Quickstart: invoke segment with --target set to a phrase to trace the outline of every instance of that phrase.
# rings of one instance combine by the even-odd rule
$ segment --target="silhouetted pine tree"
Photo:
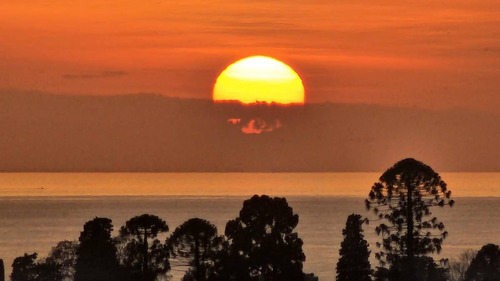
[[[79,239],[80,244],[77,250],[77,257],[75,269],[74,281],[112,281],[117,280],[118,268],[117,251],[111,235],[113,228],[111,219],[105,218],[97,218],[86,223]]]
[[[170,252],[172,256],[190,267],[182,280],[201,281],[206,281],[213,272],[217,256],[222,249],[224,240],[223,236],[218,235],[216,226],[207,221],[199,218],[192,218],[185,222],[175,230],[167,240],[166,245],[166,249]]]
[[[388,266],[390,271],[400,271],[399,281],[419,281],[417,270],[422,258],[426,257],[427,254],[441,251],[441,246],[448,233],[445,229],[444,224],[435,217],[430,217],[431,213],[430,208],[435,207],[453,206],[454,201],[450,199],[452,193],[447,189],[447,185],[432,168],[417,160],[409,158],[400,161],[381,175],[380,181],[374,184],[369,194],[369,198],[365,201],[367,209],[372,209],[379,219],[388,222],[379,224],[376,228],[377,234],[382,235],[382,243],[377,243],[377,247],[383,249],[374,255],[380,262],[381,266],[380,270]]]
[[[128,276],[131,280],[142,281],[152,281],[164,277],[166,273],[170,270],[170,264],[168,258],[168,252],[164,250],[164,245],[157,238],[157,236],[168,231],[169,229],[165,221],[157,216],[148,214],[134,217],[127,221],[125,225],[120,230],[119,240],[121,245],[118,257]]]
[[[294,231],[299,221],[299,217],[288,204],[285,198],[274,198],[264,195],[260,196],[256,195],[244,202],[239,217],[227,223],[225,231],[229,244],[227,255],[221,259],[223,264],[217,269],[218,276],[214,280],[261,281],[305,281],[305,275],[302,269],[305,258],[302,248],[303,242]]]
[[[362,225],[364,221],[359,214],[351,214],[347,220],[345,229],[342,232],[344,239],[341,244],[341,248],[339,251],[340,257],[337,266],[337,272],[336,281],[371,281],[371,266],[369,260],[370,251],[368,249],[368,244],[362,233],[363,232]]]

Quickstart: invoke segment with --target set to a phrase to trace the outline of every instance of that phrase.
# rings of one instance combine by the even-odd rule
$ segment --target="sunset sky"
[[[456,108],[493,113],[498,112],[500,80],[500,4],[498,0],[414,1],[311,1],[220,1],[174,1],[168,0],[135,1],[56,0],[44,1],[0,1],[0,91],[37,91],[50,93],[107,95],[141,93],[156,93],[174,97],[210,99],[216,76],[232,62],[250,55],[268,55],[279,59],[293,67],[304,81],[307,102],[362,103],[435,109]]]
[[[338,256],[353,234],[365,233],[372,252],[370,261],[374,270],[362,270],[376,278],[424,269],[441,274],[486,243],[500,243],[500,33],[500,0],[35,0],[0,0],[0,218],[0,245],[6,277],[24,270],[33,276],[65,274],[71,270],[52,261],[75,262],[74,276],[88,278],[81,248],[94,242],[86,231],[101,223],[92,219],[113,219],[113,241],[136,241],[125,235],[134,223],[133,215],[150,214],[164,218],[177,234],[159,233],[159,238],[183,236],[182,222],[192,217],[210,221],[228,236],[212,236],[211,260],[204,261],[203,279],[243,277],[258,280],[294,278],[325,281],[343,278],[334,265],[347,272],[353,272]],[[244,237],[248,229],[245,214],[253,212],[252,205],[267,220],[274,214],[274,222],[291,221],[293,225],[281,225],[281,230],[266,233],[288,232],[278,244],[303,249],[307,257],[302,277],[302,253],[292,253],[292,275],[276,275],[276,264],[283,264],[282,260],[254,267],[247,257],[224,263],[238,245],[254,245],[262,253],[270,252],[265,241],[258,245]],[[179,280],[191,261],[171,254],[175,240],[166,239],[164,243],[151,242],[155,265],[135,272],[133,244],[117,244],[117,258],[107,251],[109,271],[94,271],[116,279],[147,277],[162,271],[156,280]],[[375,267],[374,245],[387,245],[386,241],[375,242],[382,213],[373,212],[381,201],[392,211],[412,215],[407,207],[414,206],[415,226],[412,239],[396,245],[407,252]],[[451,206],[450,189],[457,206],[431,212],[447,223],[446,234],[436,218],[428,221],[441,232],[422,234],[422,206]],[[382,185],[411,195],[396,205],[372,195]],[[416,194],[436,182],[446,199]],[[253,194],[286,197],[290,205],[282,198],[274,198],[278,208],[261,199],[244,200]],[[434,253],[449,231],[450,240],[439,257]],[[182,280],[201,278],[197,268],[188,270]],[[296,225],[300,214],[300,234],[290,232]],[[244,240],[235,238],[242,223]],[[433,236],[432,247],[420,243]],[[241,274],[226,269],[236,264]],[[165,245],[165,258],[156,254]],[[293,203],[293,220],[287,217]],[[411,225],[411,218],[404,216],[405,224]],[[382,261],[395,252],[389,249]],[[57,258],[58,248],[66,254]],[[436,178],[429,168],[443,176]],[[429,257],[420,249],[428,247]]]

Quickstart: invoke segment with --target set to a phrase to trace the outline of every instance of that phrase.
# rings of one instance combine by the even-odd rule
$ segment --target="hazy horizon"
[[[0,137],[0,172],[30,172],[161,172],[360,172],[383,171],[401,159],[412,157],[424,162],[439,172],[500,172],[500,151],[496,147],[500,140],[500,116],[464,110],[435,111],[430,109],[385,107],[364,104],[360,105],[324,103],[299,106],[247,106],[231,103],[215,104],[211,101],[173,98],[157,95],[73,96],[21,93],[3,93],[0,97],[0,128],[3,133]]]

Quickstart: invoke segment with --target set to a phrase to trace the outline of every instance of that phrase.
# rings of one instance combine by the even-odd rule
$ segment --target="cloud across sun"
[[[237,61],[226,68],[218,77],[214,86],[213,95],[214,102],[229,101],[236,101],[244,104],[261,103],[259,102],[282,104],[303,104],[305,99],[305,93],[303,84],[299,75],[288,65],[276,59],[265,56],[252,56]]]

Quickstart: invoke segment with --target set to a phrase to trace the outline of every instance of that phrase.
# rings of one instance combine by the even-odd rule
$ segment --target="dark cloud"
[[[227,103],[215,104],[208,100],[173,99],[155,95],[144,94],[107,97],[97,96],[55,96],[42,94],[0,93],[0,172],[39,171],[60,171],[185,172],[189,171],[208,172],[242,171],[265,172],[379,171],[407,156],[423,161],[439,171],[499,171],[500,114],[485,114],[463,110],[446,111],[345,104],[308,104],[301,106],[244,105]]]

